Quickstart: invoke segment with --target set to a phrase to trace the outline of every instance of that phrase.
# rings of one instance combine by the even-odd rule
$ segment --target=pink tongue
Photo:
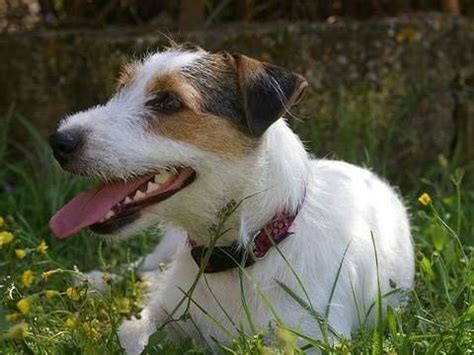
[[[71,200],[52,217],[49,223],[50,228],[59,239],[63,239],[79,231],[84,228],[96,223],[105,216],[110,209],[125,198],[128,194],[134,191],[145,182],[152,177],[149,175],[140,177],[128,183],[116,183],[100,187],[88,192],[81,193]]]

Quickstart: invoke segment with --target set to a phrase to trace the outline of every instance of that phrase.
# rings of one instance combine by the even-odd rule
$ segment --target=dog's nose
[[[82,137],[80,132],[76,130],[68,130],[66,131],[56,132],[50,136],[49,141],[54,155],[58,162],[62,164],[67,162],[68,160],[82,143]]]

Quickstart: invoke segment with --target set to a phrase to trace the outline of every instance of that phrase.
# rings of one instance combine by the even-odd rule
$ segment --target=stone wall
[[[291,68],[306,76],[310,84],[310,90],[295,111],[297,118],[291,123],[317,155],[332,155],[359,162],[364,161],[389,175],[402,169],[415,176],[442,156],[449,159],[454,153],[469,161],[474,160],[474,21],[468,19],[435,15],[413,18],[381,19],[364,22],[308,23],[284,23],[235,25],[202,32],[195,32],[171,36],[177,40],[189,40],[211,50],[237,51]],[[111,92],[119,66],[130,58],[154,50],[168,41],[160,31],[144,33],[135,30],[121,30],[26,33],[0,37],[0,116],[14,105],[14,110],[30,120],[44,137],[54,129],[57,121],[66,114],[105,101]],[[26,136],[18,127],[13,134],[23,141]]]

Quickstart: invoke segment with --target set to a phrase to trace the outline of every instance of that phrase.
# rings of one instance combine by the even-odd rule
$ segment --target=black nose
[[[82,142],[82,138],[80,132],[76,130],[65,131],[57,132],[51,135],[49,139],[50,145],[53,151],[53,153],[58,162],[62,164],[67,162],[71,157],[75,151],[79,148]]]

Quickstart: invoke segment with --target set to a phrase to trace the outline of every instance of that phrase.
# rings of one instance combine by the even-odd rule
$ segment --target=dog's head
[[[148,56],[144,60],[125,65],[119,78],[116,93],[107,103],[65,118],[50,139],[55,157],[64,169],[75,174],[98,177],[105,183],[93,191],[79,194],[53,217],[50,224],[56,235],[66,237],[86,227],[103,234],[128,235],[161,221],[191,223],[192,218],[203,217],[221,207],[226,197],[233,199],[232,192],[246,182],[244,178],[252,168],[252,161],[264,133],[290,107],[298,100],[307,84],[303,77],[280,67],[258,61],[240,54],[212,53],[191,45],[182,45]]]

